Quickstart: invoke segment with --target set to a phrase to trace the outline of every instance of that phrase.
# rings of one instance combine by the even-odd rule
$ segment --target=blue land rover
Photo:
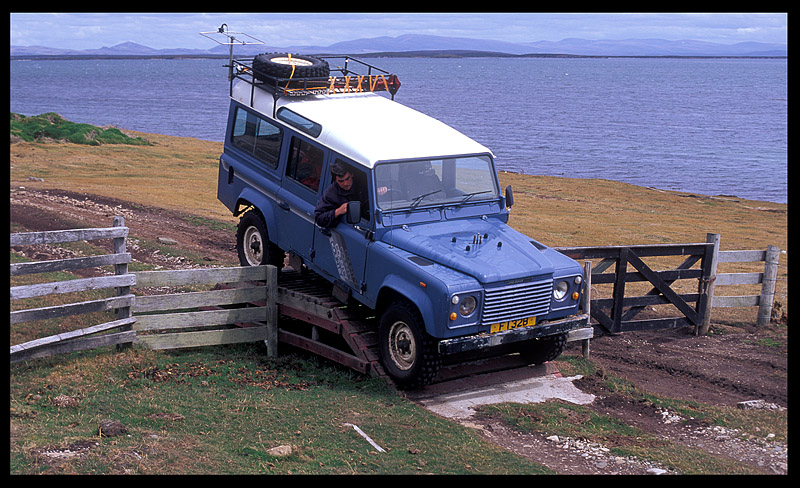
[[[241,219],[236,238],[241,265],[273,264],[282,268],[285,258],[329,280],[337,298],[356,301],[375,311],[381,364],[399,388],[415,388],[426,384],[436,374],[443,357],[476,351],[503,350],[519,352],[535,364],[553,359],[562,352],[569,330],[588,326],[588,316],[579,312],[583,275],[580,264],[508,226],[511,188],[501,191],[491,150],[444,124],[392,100],[399,85],[398,78],[352,58],[345,59],[337,77],[326,58],[281,54],[266,54],[233,63],[231,80],[229,120],[219,167],[218,199]],[[324,196],[351,196],[342,211],[321,224],[318,218]],[[354,74],[352,63],[367,66],[367,75]],[[347,192],[330,189],[348,180]]]

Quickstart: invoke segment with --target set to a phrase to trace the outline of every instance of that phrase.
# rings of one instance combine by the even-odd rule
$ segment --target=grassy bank
[[[98,146],[104,144],[148,145],[146,141],[137,137],[132,137],[113,127],[103,128],[83,123],[75,123],[67,120],[55,113],[47,113],[30,117],[11,112],[10,117],[11,141],[44,142],[57,141]]]

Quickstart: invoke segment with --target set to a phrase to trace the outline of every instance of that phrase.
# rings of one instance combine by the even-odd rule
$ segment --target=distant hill
[[[488,53],[495,55],[564,55],[587,56],[788,56],[787,44],[750,42],[724,44],[690,40],[671,41],[660,39],[591,40],[570,38],[559,41],[540,41],[525,43],[514,43],[490,40],[410,34],[394,37],[385,36],[344,41],[325,46],[289,46],[247,45],[235,47],[234,53],[239,56],[250,56],[265,52],[291,52],[303,54],[336,54],[367,55],[377,53],[384,55],[399,54],[431,55],[446,52],[467,56]],[[51,56],[132,56],[144,57],[163,56],[227,56],[229,47],[220,45],[211,46],[207,49],[155,49],[132,42],[125,42],[114,46],[83,50],[71,50],[40,46],[10,46],[11,58]]]

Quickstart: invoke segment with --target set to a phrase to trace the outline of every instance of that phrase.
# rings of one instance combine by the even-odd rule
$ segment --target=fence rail
[[[101,289],[115,289],[115,295],[108,298],[10,312],[10,324],[103,311],[116,310],[116,319],[78,330],[57,334],[11,346],[11,362],[111,345],[139,343],[155,349],[188,347],[238,342],[266,341],[269,356],[276,356],[279,337],[277,322],[279,308],[292,317],[292,310],[315,325],[314,304],[298,303],[291,293],[282,293],[277,284],[277,269],[271,266],[152,271],[129,273],[130,254],[126,252],[127,228],[122,217],[114,217],[113,227],[11,234],[11,246],[54,244],[83,240],[112,239],[114,254],[37,262],[11,263],[11,276],[113,265],[116,275],[10,287],[11,300]],[[775,291],[779,249],[770,245],[766,251],[719,251],[719,235],[709,234],[705,243],[657,245],[558,248],[575,259],[600,259],[599,263],[585,262],[588,285],[608,284],[614,288],[610,298],[593,298],[585,305],[600,328],[613,332],[694,325],[698,333],[707,333],[712,307],[759,307],[758,324],[768,323]],[[761,294],[742,297],[714,297],[714,287],[734,284],[762,284]],[[765,261],[764,272],[716,274],[717,263]],[[677,317],[632,320],[647,306],[670,304],[682,313]],[[218,284],[213,290],[163,294],[133,294],[131,289],[192,286]],[[643,259],[664,256],[687,256],[676,268],[655,271]],[[626,296],[626,283],[649,282],[652,287],[643,296]],[[678,280],[697,280],[697,292],[688,293],[676,291],[673,286]]]

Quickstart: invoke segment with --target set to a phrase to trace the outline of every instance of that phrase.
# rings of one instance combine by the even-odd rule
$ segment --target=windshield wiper
[[[481,194],[487,193],[491,193],[493,191],[491,190],[483,190],[485,191],[480,191],[469,193],[463,195],[464,198],[459,202],[459,206],[460,205],[466,202],[471,198],[474,196]]]
[[[416,208],[417,205],[426,197],[442,191],[444,191],[440,189],[439,189],[420,195],[414,198],[411,203],[410,208]]]

